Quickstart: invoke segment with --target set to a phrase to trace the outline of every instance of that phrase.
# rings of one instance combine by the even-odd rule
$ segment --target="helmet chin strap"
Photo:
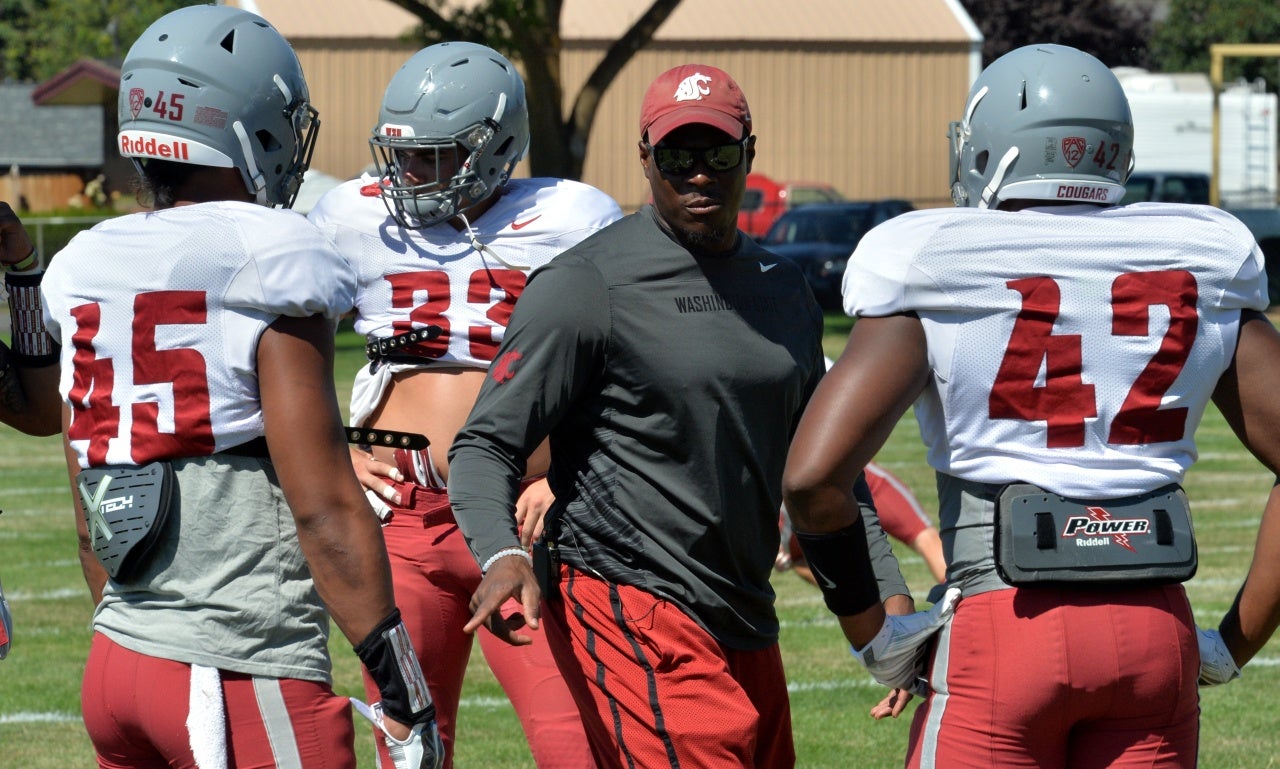
[[[1009,168],[1019,155],[1017,146],[1012,146],[1001,159],[988,185],[983,189],[978,206],[980,208],[990,208],[993,204],[998,205],[1000,201],[998,195],[1003,179]]]
[[[483,256],[487,255],[492,257],[508,268],[519,271],[528,271],[532,268],[527,265],[522,265],[514,264],[506,260],[495,251],[486,245],[480,242],[475,231],[466,216],[462,213],[457,213],[457,218],[461,220],[464,226],[472,248]]]
[[[252,184],[249,191],[254,193],[256,203],[265,206],[272,205],[267,198],[265,177],[258,168],[252,151],[252,147],[248,136],[241,122],[237,120],[232,123],[233,130],[238,137],[245,160],[246,170]]]

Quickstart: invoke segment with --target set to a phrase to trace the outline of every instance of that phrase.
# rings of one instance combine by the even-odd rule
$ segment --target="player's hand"
[[[373,724],[379,731],[394,765],[395,769],[440,769],[445,760],[445,749],[440,739],[434,717],[411,726],[406,726],[384,716],[380,702],[371,706],[356,698],[349,698],[354,709]],[[401,738],[393,737],[393,732],[407,735]]]
[[[491,565],[471,599],[470,606],[473,615],[463,628],[464,632],[473,632],[482,626],[488,628],[493,635],[511,645],[529,645],[533,637],[517,632],[526,626],[536,630],[539,624],[541,591],[529,560],[517,553],[499,559]],[[520,604],[522,613],[502,614],[502,605],[512,598]]]
[[[521,546],[527,549],[542,536],[544,528],[544,517],[555,500],[555,495],[550,491],[548,480],[544,477],[530,484],[520,495],[516,504],[515,516],[520,532]]]
[[[397,505],[403,505],[401,496],[389,481],[403,482],[403,475],[396,466],[381,461],[368,451],[352,445],[349,449],[353,468],[359,481],[366,491],[366,496],[378,517],[385,521],[391,510],[385,502],[390,502]]]
[[[1213,686],[1227,683],[1241,676],[1241,670],[1235,661],[1218,631],[1197,628],[1197,633],[1200,656],[1199,685],[1204,686]]]
[[[12,620],[7,602],[4,596],[2,584],[0,586],[0,660],[3,660],[7,655],[9,651],[12,637]]]
[[[896,718],[900,716],[913,697],[912,692],[902,689],[894,689],[878,703],[872,707],[869,714],[873,719],[878,720],[886,718]]]
[[[0,264],[7,265],[17,264],[21,262],[34,252],[35,247],[16,213],[8,202],[0,201]]]
[[[850,647],[853,653],[878,682],[893,689],[911,689],[924,672],[924,658],[928,640],[949,621],[960,598],[960,588],[948,588],[943,598],[928,611],[902,615],[888,615],[876,636],[861,649]]]

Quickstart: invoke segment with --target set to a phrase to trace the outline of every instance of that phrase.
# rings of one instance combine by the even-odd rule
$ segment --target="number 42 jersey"
[[[257,342],[267,327],[279,316],[306,317],[319,314],[335,320],[352,307],[356,288],[355,273],[317,229],[298,213],[226,200],[116,217],[79,234],[52,261],[42,284],[46,326],[62,345],[60,392],[73,414],[67,436],[83,467],[206,456],[264,435],[256,371]]]
[[[1142,493],[1170,482],[1179,482],[1195,458],[1194,434],[1218,380],[1233,358],[1241,310],[1268,307],[1263,257],[1247,228],[1228,214],[1208,206],[1147,203],[1123,207],[1066,206],[1007,211],[968,208],[924,210],[900,216],[872,230],[858,245],[844,277],[844,307],[851,316],[915,313],[925,329],[932,379],[915,408],[931,467],[966,480],[988,483],[1029,482],[1066,496],[1105,498]]]

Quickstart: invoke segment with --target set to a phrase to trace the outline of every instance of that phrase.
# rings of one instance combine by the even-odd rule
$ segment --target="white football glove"
[[[354,709],[378,728],[386,745],[395,769],[440,769],[443,765],[445,757],[445,749],[438,734],[435,719],[412,725],[409,737],[402,741],[396,739],[388,733],[385,726],[380,702],[371,706],[352,696],[350,700]]]
[[[1213,629],[1208,630],[1197,628],[1197,633],[1200,656],[1199,684],[1203,686],[1213,686],[1227,683],[1241,676],[1241,671],[1226,646],[1219,632]]]
[[[928,611],[902,615],[889,615],[875,637],[860,650],[851,647],[852,653],[867,669],[878,682],[892,689],[914,689],[917,679],[924,674],[924,657],[927,641],[946,624],[952,615],[962,593],[958,587],[947,588],[942,599]]]

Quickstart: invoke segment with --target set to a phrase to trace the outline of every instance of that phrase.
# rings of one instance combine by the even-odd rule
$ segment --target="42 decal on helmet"
[[[1108,171],[1117,171],[1117,162],[1123,149],[1121,143],[1101,141],[1092,155],[1093,164]],[[1089,149],[1086,139],[1082,137],[1066,137],[1061,140],[1061,147],[1064,160],[1073,170],[1086,155]]]
[[[149,110],[163,119],[178,122],[183,119],[184,109],[183,103],[185,95],[181,93],[173,93],[166,95],[165,91],[159,91],[156,98],[148,97],[142,88],[131,88],[129,92],[129,104],[132,115],[136,119],[144,108]]]

